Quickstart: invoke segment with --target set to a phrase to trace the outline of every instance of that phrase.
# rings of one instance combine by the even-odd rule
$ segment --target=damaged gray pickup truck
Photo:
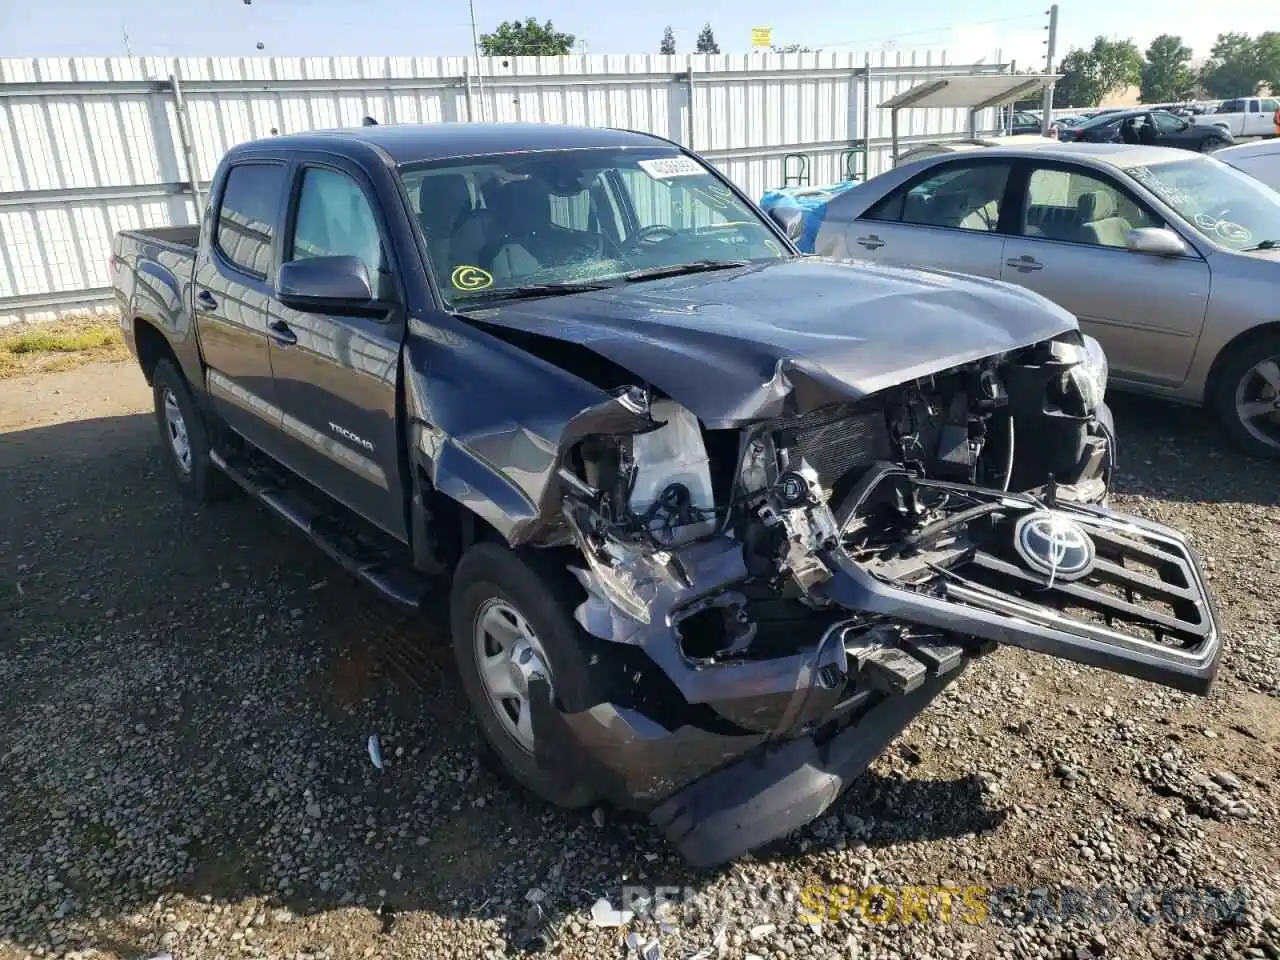
[[[644,134],[556,126],[440,125],[367,128],[281,137],[235,147],[220,165],[202,227],[123,231],[114,244],[113,273],[125,334],[155,391],[157,420],[176,482],[196,501],[242,487],[383,593],[414,608],[447,587],[459,673],[485,738],[514,778],[549,801],[575,807],[605,799],[644,812],[694,864],[718,864],[812,820],[975,658],[1004,643],[1203,694],[1213,681],[1222,645],[1199,561],[1178,532],[1103,507],[1115,454],[1102,352],[1061,308],[1011,285],[948,274],[806,258],[729,180],[677,145]]]

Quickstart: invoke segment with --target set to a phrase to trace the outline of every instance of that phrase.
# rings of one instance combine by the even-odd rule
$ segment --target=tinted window
[[[1027,202],[1023,207],[1021,229],[1024,236],[1101,246],[1125,248],[1128,231],[1135,228],[1164,226],[1162,222],[1112,183],[1078,170],[1059,168],[1042,168],[1033,171],[1028,181]]]
[[[318,168],[307,168],[304,173],[295,222],[291,259],[296,260],[316,257],[342,255],[355,256],[363,261],[372,279],[382,264],[382,254],[377,222],[366,196],[355,181],[340,172]]]
[[[1004,163],[963,163],[951,165],[924,180],[897,191],[875,206],[867,215],[869,219],[898,221],[903,223],[993,232],[997,229],[1001,205],[1011,167]]]
[[[1231,113],[1244,112],[1242,100],[1229,100],[1220,105],[1216,112],[1223,114]]]
[[[1178,118],[1170,114],[1157,112],[1152,114],[1152,118],[1157,129],[1160,133],[1165,134],[1177,132],[1184,128],[1184,123]]]
[[[285,168],[278,164],[247,163],[234,166],[229,170],[221,201],[216,229],[216,247],[229,261],[249,272],[264,278],[269,270],[275,221],[284,187]]]

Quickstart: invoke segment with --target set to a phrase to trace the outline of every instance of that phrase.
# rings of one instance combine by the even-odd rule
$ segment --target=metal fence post
[[[863,170],[864,180],[870,179],[871,116],[872,104],[871,79],[871,56],[869,52],[864,55],[863,82]]]
[[[182,93],[181,83],[176,73],[169,75],[169,83],[173,95],[180,142],[182,148],[195,210],[195,224],[202,227],[203,209],[203,202],[199,179],[199,174],[190,129],[186,103]]]
[[[687,74],[689,131],[687,146],[691,151],[695,151],[695,87],[693,63],[691,58]]]

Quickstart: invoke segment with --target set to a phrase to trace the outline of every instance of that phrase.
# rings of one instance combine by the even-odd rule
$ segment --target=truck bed
[[[143,228],[119,231],[118,235],[191,255],[195,255],[199,241],[199,225],[180,225],[175,226]]]

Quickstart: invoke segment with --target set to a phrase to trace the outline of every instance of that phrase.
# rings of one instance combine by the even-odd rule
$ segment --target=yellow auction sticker
[[[461,265],[454,270],[451,276],[451,282],[454,287],[460,290],[479,290],[488,288],[493,286],[494,280],[491,274],[481,268],[470,265]]]

